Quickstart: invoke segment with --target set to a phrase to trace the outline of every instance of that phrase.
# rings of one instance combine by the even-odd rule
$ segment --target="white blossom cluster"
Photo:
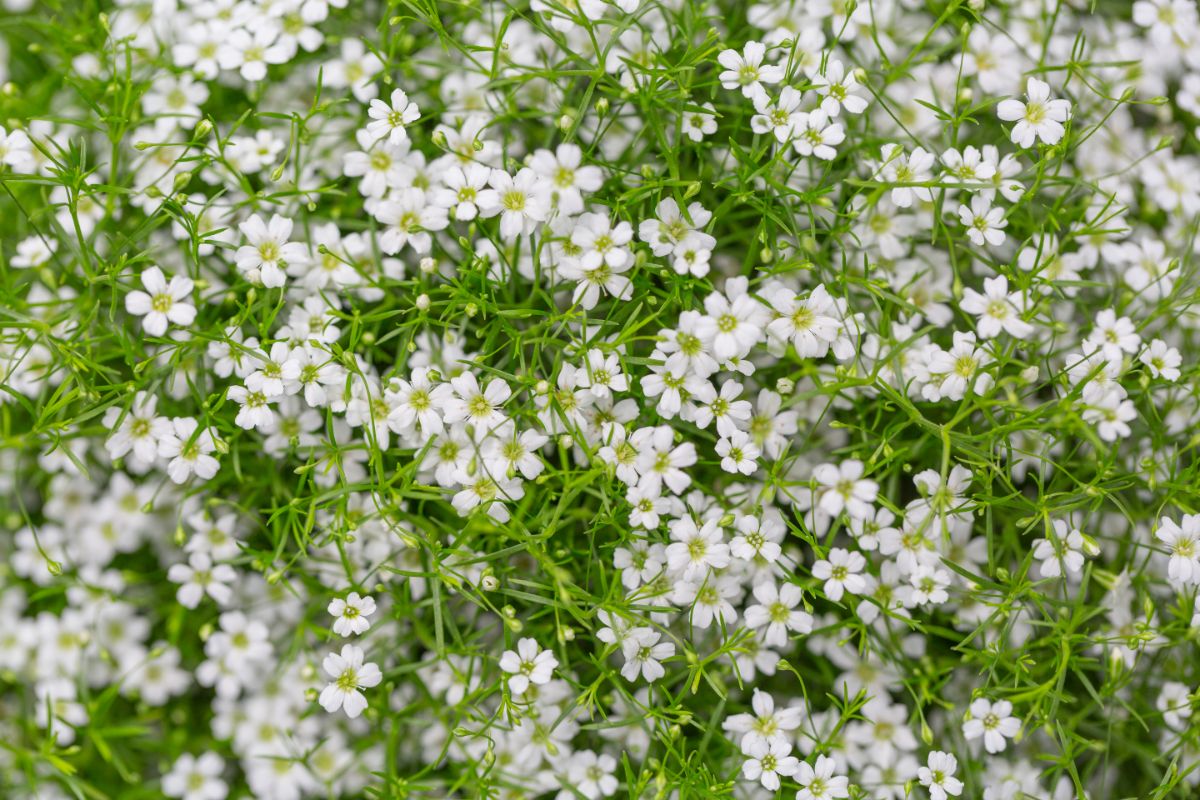
[[[1191,0],[839,3],[822,0],[486,0],[470,3],[315,0],[119,0],[80,5],[0,0],[0,739],[0,796],[14,800],[155,795],[190,800],[402,797],[867,799],[1184,797],[1200,784],[1194,641],[1200,624],[1199,372],[1200,12]]]

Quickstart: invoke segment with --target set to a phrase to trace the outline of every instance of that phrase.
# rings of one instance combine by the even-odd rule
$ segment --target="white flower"
[[[163,775],[161,786],[163,795],[182,800],[224,800],[228,793],[228,785],[220,778],[225,769],[225,763],[216,753],[206,752],[198,757],[183,753],[175,762],[170,771]]]
[[[26,131],[16,130],[9,132],[5,127],[0,126],[0,165],[7,165],[15,172],[32,172],[36,165],[33,153],[33,145]]]
[[[779,316],[768,324],[766,328],[768,335],[782,342],[791,342],[798,355],[803,358],[821,358],[827,354],[832,343],[837,340],[842,328],[842,323],[838,317],[836,304],[823,285],[819,284],[807,296],[802,298],[782,285],[777,284],[767,288],[767,300]]]
[[[636,469],[641,476],[637,486],[645,491],[657,494],[664,486],[675,494],[681,494],[691,483],[691,479],[683,469],[696,463],[697,458],[694,444],[686,441],[676,445],[674,441],[674,430],[663,424],[654,428],[642,428],[634,432],[630,441],[637,455]]]
[[[700,629],[707,629],[715,621],[724,626],[732,625],[737,620],[737,611],[730,600],[741,594],[738,584],[732,581],[711,575],[701,582],[682,580],[675,584],[675,590],[671,596],[671,602],[678,606],[691,608],[690,621],[693,626]]]
[[[748,780],[758,780],[764,788],[773,792],[778,790],[781,784],[779,776],[791,777],[796,774],[800,767],[800,761],[790,754],[792,745],[785,740],[774,738],[769,742],[759,739],[753,741],[743,750],[748,759],[742,765],[742,776]]]
[[[1163,720],[1169,728],[1182,731],[1187,728],[1193,713],[1192,704],[1192,694],[1186,685],[1177,681],[1166,681],[1163,686],[1155,704],[1156,708],[1163,713]]]
[[[951,578],[948,571],[932,564],[918,564],[909,577],[911,589],[910,598],[913,605],[924,605],[928,604],[939,605],[945,603],[949,598],[945,588],[949,586]]]
[[[744,96],[753,99],[765,92],[762,83],[772,84],[780,82],[784,77],[784,68],[762,64],[766,49],[763,43],[755,41],[746,42],[741,55],[730,48],[719,53],[717,61],[725,69],[718,76],[724,88],[730,90],[740,88]]]
[[[583,193],[597,191],[604,183],[604,174],[600,167],[582,164],[584,152],[577,144],[562,143],[552,152],[546,149],[540,149],[534,153],[529,162],[530,167],[550,189],[551,206],[561,215],[572,216],[580,214],[584,209]]]
[[[387,419],[392,431],[406,435],[419,432],[423,441],[444,430],[443,414],[448,402],[454,397],[454,390],[449,383],[433,383],[428,367],[415,368],[407,381],[401,378],[393,379],[385,393],[385,401],[391,409]]]
[[[655,213],[657,218],[642,221],[639,225],[638,234],[641,240],[649,244],[654,255],[661,257],[669,255],[682,243],[690,237],[700,236],[696,246],[701,249],[711,250],[716,244],[716,239],[700,230],[711,221],[712,214],[699,204],[694,202],[688,205],[685,216],[673,198],[666,198],[657,205]]]
[[[329,713],[335,712],[342,707],[350,719],[357,718],[367,707],[367,701],[361,689],[374,687],[382,681],[382,675],[378,667],[373,663],[364,663],[364,651],[353,645],[347,644],[342,647],[340,654],[329,653],[323,661],[323,669],[332,680],[322,691],[319,698],[320,705]]]
[[[719,439],[715,448],[717,455],[721,457],[720,465],[723,471],[735,474],[752,475],[758,467],[757,460],[761,454],[761,450],[748,433],[740,430],[732,430],[730,434]]]
[[[568,800],[575,797],[577,792],[589,800],[610,796],[618,789],[619,782],[613,773],[617,767],[617,761],[613,756],[606,754],[598,755],[590,749],[574,752],[569,761],[566,772],[566,785],[570,788],[564,788],[558,795],[556,800]]]
[[[378,99],[371,100],[367,115],[373,120],[366,127],[368,134],[375,140],[386,140],[390,144],[395,145],[408,139],[406,126],[419,118],[420,111],[417,105],[409,101],[405,92],[400,89],[394,89],[390,98],[390,105]]]
[[[1200,514],[1183,514],[1181,521],[1181,525],[1166,517],[1161,518],[1155,535],[1167,548],[1169,554],[1168,573],[1170,580],[1185,584],[1200,583]]]
[[[454,481],[464,487],[453,495],[451,503],[461,516],[468,516],[477,508],[481,508],[496,522],[507,522],[510,518],[510,513],[504,502],[519,500],[524,496],[524,489],[519,481],[505,475],[494,476],[481,469],[477,470],[472,474],[463,468],[455,474]]]
[[[39,235],[33,235],[21,240],[17,245],[16,252],[9,262],[10,266],[21,269],[36,268],[48,263],[58,248],[58,242],[52,239],[48,240]]]
[[[1038,539],[1033,542],[1033,557],[1040,562],[1039,567],[1040,575],[1045,578],[1061,577],[1065,568],[1067,573],[1078,574],[1082,569],[1086,555],[1095,555],[1098,551],[1095,545],[1086,539],[1080,530],[1072,529],[1065,520],[1055,520],[1053,524],[1054,534],[1053,540]]]
[[[241,406],[234,422],[240,427],[247,430],[253,428],[266,432],[271,430],[275,422],[275,416],[271,406],[272,399],[267,397],[262,391],[250,391],[246,386],[236,385],[228,388],[226,395]]]
[[[806,762],[800,762],[795,778],[801,787],[796,796],[798,800],[832,800],[849,797],[849,782],[847,776],[833,775],[837,768],[837,762],[832,758],[822,755],[816,759],[815,766],[811,766]]]
[[[655,529],[661,524],[661,516],[668,514],[672,506],[670,500],[657,491],[652,492],[648,489],[639,488],[636,484],[630,488],[626,495],[626,500],[632,507],[630,513],[629,521],[631,526],[649,529]]]
[[[798,705],[776,710],[773,696],[755,687],[751,702],[753,713],[741,713],[728,717],[723,724],[723,730],[742,734],[740,745],[743,752],[748,752],[759,744],[766,746],[775,741],[789,743],[792,732],[799,728],[805,716],[805,710]]]
[[[675,647],[671,642],[660,642],[661,635],[658,631],[644,627],[638,627],[629,631],[621,646],[625,662],[620,674],[627,680],[635,681],[640,673],[648,682],[654,682],[666,673],[660,661],[674,655]]]
[[[954,777],[957,767],[957,760],[954,755],[941,751],[934,751],[929,754],[926,766],[921,767],[918,771],[918,779],[922,785],[928,788],[931,800],[946,800],[947,796],[957,796],[961,794],[963,787],[962,781]]]
[[[969,740],[983,737],[986,751],[991,754],[1001,752],[1007,748],[1007,740],[1017,735],[1020,731],[1020,721],[1011,715],[1012,705],[1009,701],[1001,700],[994,703],[984,698],[976,698],[969,707],[969,718],[963,723],[963,734]]]
[[[629,247],[633,234],[632,227],[628,222],[612,223],[607,215],[596,213],[586,213],[577,218],[569,240],[575,255],[567,257],[559,267],[562,278],[578,281],[572,301],[589,310],[597,304],[602,290],[616,298],[627,299],[632,293],[632,284],[625,274],[633,265],[632,253]]]
[[[307,258],[307,251],[303,244],[288,241],[294,222],[277,214],[273,215],[269,223],[265,223],[257,213],[238,226],[248,243],[238,248],[235,255],[236,266],[251,282],[260,282],[268,288],[282,287],[286,281],[286,269],[289,262],[300,261]]]
[[[744,279],[732,279],[726,283],[725,293],[713,292],[704,299],[705,314],[697,323],[696,333],[706,347],[710,348],[719,362],[726,362],[736,358],[744,358],[762,336],[766,315],[764,307],[746,292]]]
[[[506,419],[501,407],[512,395],[511,387],[501,378],[492,378],[482,390],[473,373],[465,372],[449,381],[454,393],[444,399],[443,420],[447,425],[462,422],[472,426],[477,439],[481,439],[498,427]]]
[[[153,336],[162,336],[167,330],[169,323],[184,326],[190,325],[196,317],[196,308],[188,302],[194,285],[192,279],[181,276],[172,276],[168,283],[160,267],[154,266],[143,271],[140,277],[146,291],[134,290],[125,295],[125,307],[128,313],[143,317],[142,324],[145,332]]]
[[[351,592],[345,599],[335,598],[330,602],[327,610],[329,614],[335,618],[333,630],[337,635],[345,637],[365,633],[370,627],[369,616],[376,611],[376,603],[371,596],[361,597],[357,592]]]
[[[299,356],[301,351],[298,347],[295,355],[286,342],[275,342],[266,357],[259,352],[253,354],[258,368],[245,377],[245,386],[251,392],[261,393],[265,398],[272,399],[297,393],[300,389],[301,363]]]
[[[990,186],[996,171],[995,166],[984,159],[982,153],[973,146],[967,146],[961,153],[956,149],[949,149],[942,154],[941,160],[945,169],[944,178],[949,183],[962,185],[968,188],[983,188],[979,185],[985,182]]]
[[[470,221],[479,215],[478,203],[480,195],[487,185],[492,170],[480,164],[472,163],[462,166],[451,167],[443,176],[444,187],[432,190],[430,197],[431,202],[448,210],[453,219],[461,221]]]
[[[547,219],[549,211],[549,191],[545,184],[531,168],[521,168],[514,177],[503,170],[493,169],[488,182],[491,188],[480,192],[476,202],[481,218],[500,216],[500,233],[503,238],[511,241],[519,236],[531,234],[538,223]]]
[[[867,99],[858,93],[859,85],[854,71],[846,72],[844,64],[839,59],[833,59],[827,65],[824,73],[819,73],[813,76],[812,81],[819,95],[823,97],[819,108],[830,117],[837,117],[843,108],[851,114],[860,114],[867,108]]]
[[[516,696],[523,695],[531,685],[543,685],[549,682],[558,663],[552,652],[548,650],[542,650],[535,639],[526,637],[519,640],[516,651],[508,650],[503,653],[499,662],[500,669],[512,676],[508,681],[509,690]]]
[[[104,444],[111,459],[115,460],[130,454],[147,469],[158,456],[159,443],[174,431],[170,419],[156,414],[158,398],[139,391],[135,396],[129,409],[124,414],[120,408],[112,407],[107,410],[103,418],[105,428],[113,431]]]
[[[832,160],[836,155],[835,146],[843,142],[845,138],[843,126],[839,123],[832,123],[827,113],[823,109],[810,112],[800,112],[795,117],[791,142],[794,149],[801,156],[812,156],[824,160]]]
[[[1065,132],[1064,123],[1070,118],[1071,102],[1061,99],[1050,99],[1050,86],[1037,78],[1030,77],[1026,84],[1026,103],[1013,99],[1003,100],[997,107],[997,114],[1002,121],[1017,121],[1011,132],[1011,138],[1014,143],[1025,148],[1031,147],[1037,138],[1049,145],[1058,144]]]
[[[1127,354],[1136,353],[1140,347],[1141,340],[1132,321],[1127,317],[1118,318],[1112,308],[1101,309],[1096,316],[1094,327],[1084,342],[1084,350],[1089,353],[1099,349],[1109,361],[1119,361]]]
[[[980,195],[975,195],[971,200],[970,205],[960,205],[958,212],[961,222],[967,229],[967,233],[972,242],[978,246],[989,244],[995,246],[1002,244],[1005,239],[1004,229],[1007,225],[1002,209],[991,206],[990,201]]]
[[[924,366],[928,373],[927,381],[921,390],[922,397],[935,402],[944,399],[961,400],[969,388],[976,394],[984,392],[992,386],[992,377],[983,369],[993,361],[987,349],[976,347],[975,333],[956,331],[953,335],[954,344],[948,352],[934,346],[927,350]]]
[[[619,358],[615,353],[606,354],[599,349],[593,348],[587,352],[585,368],[577,371],[575,377],[576,387],[588,389],[597,399],[611,397],[612,392],[624,392],[628,390],[628,379],[622,370]]]
[[[932,181],[932,169],[935,159],[934,155],[917,146],[907,157],[899,145],[888,143],[881,148],[883,161],[879,177],[885,182],[899,184],[928,183]],[[899,208],[910,208],[916,200],[930,203],[933,199],[933,188],[929,186],[898,185],[892,188],[890,194],[891,201]]]
[[[819,486],[815,489],[820,510],[834,518],[844,510],[850,518],[865,518],[873,512],[872,504],[877,496],[878,486],[876,482],[862,478],[864,466],[859,460],[850,459],[838,465],[827,463],[818,465],[812,473]]]
[[[216,444],[211,433],[207,428],[200,429],[197,421],[192,418],[176,418],[172,421],[173,432],[164,435],[159,441],[158,455],[169,460],[167,471],[173,482],[181,485],[193,474],[205,481],[214,477],[219,467],[219,461],[209,454],[215,451]]]
[[[1153,377],[1175,382],[1181,375],[1179,367],[1182,362],[1182,356],[1176,348],[1170,347],[1161,339],[1154,339],[1146,349],[1139,355],[1139,359],[1149,370]]]
[[[379,239],[380,250],[390,255],[394,255],[407,245],[417,254],[430,253],[433,241],[430,231],[442,230],[448,226],[449,221],[446,209],[431,203],[423,190],[415,188],[406,188],[392,194],[375,209],[374,217],[386,227]]]
[[[681,127],[685,135],[693,142],[700,142],[706,135],[714,133],[717,129],[715,110],[712,104],[704,103],[693,109],[684,109]]]
[[[983,339],[996,337],[1002,330],[1019,339],[1027,339],[1033,332],[1033,326],[1020,318],[1025,306],[1022,296],[1018,293],[1009,293],[1007,279],[1004,275],[984,280],[984,290],[982,294],[970,288],[964,289],[960,308],[967,313],[980,317],[977,326],[978,335]]]
[[[812,566],[812,576],[824,582],[823,590],[827,598],[835,602],[840,601],[844,593],[861,594],[866,588],[866,583],[861,573],[866,564],[865,558],[859,553],[839,548],[833,548],[829,553],[829,558],[819,560]]]
[[[222,606],[229,603],[234,593],[230,585],[237,579],[237,573],[231,566],[224,564],[213,565],[211,558],[206,552],[192,552],[187,563],[174,564],[169,568],[167,576],[169,580],[180,585],[176,595],[179,603],[186,608],[195,609],[205,594]]]
[[[733,557],[754,563],[763,562],[768,564],[776,562],[782,554],[782,548],[779,543],[782,539],[785,529],[781,521],[771,517],[760,518],[749,515],[737,516],[735,527],[739,534],[730,541],[730,552]]]
[[[793,87],[785,86],[780,90],[779,99],[772,101],[764,91],[754,97],[754,106],[757,113],[751,118],[751,127],[754,133],[761,134],[772,133],[779,143],[787,143],[792,137],[801,111],[802,93]]]
[[[1131,429],[1128,423],[1137,418],[1137,411],[1132,401],[1128,399],[1124,388],[1115,383],[1106,385],[1094,380],[1084,385],[1082,396],[1084,407],[1082,416],[1085,421],[1097,425],[1097,432],[1102,440],[1111,442],[1131,435]]]
[[[294,46],[290,47],[279,36],[280,29],[275,25],[261,24],[251,30],[240,26],[227,33],[217,52],[217,60],[222,70],[238,70],[241,77],[250,82],[257,82],[266,78],[268,65],[286,63],[294,54]]]
[[[767,645],[774,647],[783,647],[787,645],[789,631],[806,634],[811,632],[813,625],[813,617],[805,611],[795,609],[803,596],[799,586],[785,582],[782,587],[777,587],[773,581],[767,580],[754,585],[753,594],[758,603],[748,606],[744,613],[744,620],[747,626],[754,629],[765,628],[763,640]]]
[[[730,559],[728,545],[723,542],[723,532],[716,519],[707,521],[699,528],[690,516],[672,521],[669,526],[672,543],[667,546],[666,551],[668,569],[679,575],[682,580],[702,580],[710,569],[720,569],[728,566]]]

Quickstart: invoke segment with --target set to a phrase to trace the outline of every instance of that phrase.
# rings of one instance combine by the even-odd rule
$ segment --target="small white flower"
[[[764,628],[763,641],[771,647],[783,647],[787,645],[789,631],[805,634],[812,632],[813,617],[805,611],[797,609],[802,596],[801,588],[789,582],[778,588],[772,580],[759,582],[753,589],[753,596],[758,602],[745,608],[744,619],[747,626],[754,629]]]
[[[1082,569],[1086,555],[1096,555],[1099,549],[1084,537],[1081,531],[1071,528],[1065,520],[1055,520],[1053,524],[1054,535],[1053,540],[1038,539],[1033,542],[1033,557],[1040,562],[1039,567],[1039,574],[1045,578],[1061,577],[1065,573],[1078,574]]]
[[[768,790],[773,792],[781,788],[780,776],[790,777],[796,774],[800,767],[800,761],[790,754],[792,745],[784,739],[774,738],[768,742],[761,739],[752,741],[744,751],[747,758],[742,767],[743,777],[749,780],[757,780]]]
[[[700,142],[707,135],[714,133],[717,129],[717,125],[714,107],[709,103],[703,103],[693,109],[684,109],[681,126],[685,135],[693,142]]]
[[[1170,580],[1185,584],[1200,583],[1200,514],[1184,514],[1180,525],[1166,517],[1161,518],[1155,537],[1166,546],[1169,555],[1168,574]]]
[[[843,108],[851,114],[861,114],[867,107],[867,99],[860,94],[858,80],[854,71],[847,72],[842,61],[835,59],[828,63],[824,73],[819,73],[813,76],[812,80],[818,93],[822,98],[820,109],[831,117],[837,117]]]
[[[961,794],[963,787],[962,781],[954,777],[957,767],[957,760],[954,755],[941,751],[934,751],[929,754],[926,766],[921,767],[918,771],[918,781],[929,790],[931,800],[946,800],[947,796],[957,796]]]
[[[645,627],[639,627],[629,631],[621,646],[625,662],[620,674],[627,680],[635,681],[640,673],[645,680],[652,683],[665,675],[665,669],[659,662],[674,655],[675,647],[671,642],[660,642],[661,635],[658,631]]]
[[[997,246],[1003,243],[1005,239],[1004,229],[1007,225],[1002,209],[991,206],[990,202],[981,195],[975,195],[971,200],[970,205],[960,205],[958,212],[961,222],[967,229],[968,236],[975,245],[982,246],[986,244]]]
[[[794,149],[801,156],[813,156],[822,160],[831,160],[837,155],[835,146],[843,142],[846,136],[842,124],[831,122],[828,114],[823,109],[810,112],[801,112],[796,115],[791,142]]]
[[[715,450],[717,455],[721,457],[720,467],[726,472],[737,474],[752,475],[758,467],[757,460],[761,454],[761,450],[748,433],[740,430],[733,430],[729,435],[718,440]]]
[[[969,707],[969,718],[963,723],[963,734],[969,740],[983,738],[986,751],[991,754],[1001,752],[1007,748],[1007,740],[1017,735],[1020,731],[1020,721],[1011,715],[1012,705],[1009,701],[1001,700],[994,703],[984,698],[976,698]]]
[[[882,151],[883,162],[880,171],[880,178],[885,182],[899,184],[927,183],[932,181],[932,169],[935,159],[934,155],[918,147],[906,156],[899,145],[889,143],[883,146]],[[916,200],[930,203],[933,199],[933,188],[929,186],[919,186],[899,185],[891,189],[890,198],[898,208],[910,208]]]
[[[817,465],[812,474],[818,485],[815,492],[820,510],[834,518],[844,510],[850,518],[864,518],[873,512],[872,504],[877,496],[878,486],[876,482],[862,478],[864,467],[861,461],[851,459],[836,465],[828,463]]]
[[[731,49],[722,51],[718,56],[718,61],[724,69],[718,77],[725,89],[740,89],[745,97],[753,99],[765,92],[762,85],[778,83],[784,78],[784,68],[779,66],[763,65],[766,47],[762,42],[751,41],[746,43],[741,54]]]
[[[913,571],[909,577],[911,589],[910,597],[913,604],[918,605],[939,605],[945,603],[949,598],[946,589],[950,583],[950,575],[948,571],[932,564],[919,564]]]
[[[233,591],[230,585],[237,579],[237,572],[227,564],[214,565],[207,552],[192,552],[187,563],[173,564],[168,571],[168,580],[181,585],[176,593],[179,603],[186,608],[195,609],[205,594],[209,596],[221,606],[227,605],[233,597]]]
[[[420,110],[416,104],[410,102],[405,92],[400,89],[394,89],[390,98],[390,105],[378,99],[371,100],[367,115],[373,120],[366,127],[368,134],[377,141],[386,139],[389,144],[396,145],[408,139],[406,126],[420,118]]]
[[[277,214],[272,216],[269,223],[265,223],[259,215],[255,214],[238,226],[248,241],[246,245],[239,247],[235,255],[236,266],[251,282],[260,282],[264,286],[270,288],[282,287],[286,281],[286,268],[289,263],[307,258],[307,251],[303,244],[288,241],[293,227],[293,222]]]
[[[1050,87],[1043,81],[1030,77],[1026,86],[1026,103],[1013,99],[1004,100],[997,107],[997,114],[1001,120],[1016,122],[1011,132],[1011,138],[1014,143],[1025,148],[1031,147],[1037,138],[1049,145],[1058,144],[1065,132],[1064,123],[1070,118],[1071,102],[1061,99],[1050,99]]]
[[[219,462],[210,454],[216,450],[216,444],[209,429],[200,429],[197,421],[192,418],[176,418],[172,421],[173,432],[165,435],[160,439],[158,453],[160,457],[169,459],[167,470],[172,481],[181,485],[193,474],[205,481],[214,477],[219,467]]]
[[[541,649],[535,639],[526,637],[519,640],[516,651],[508,650],[503,653],[499,662],[501,670],[512,675],[508,680],[508,686],[511,693],[517,696],[524,695],[530,685],[544,685],[550,681],[558,662],[551,651]]]
[[[224,800],[228,793],[228,785],[220,778],[225,769],[225,762],[215,752],[206,752],[198,757],[186,754],[181,755],[175,762],[170,771],[163,775],[161,786],[163,795],[181,800]]]
[[[720,569],[728,566],[730,559],[728,545],[724,543],[723,531],[716,520],[709,520],[699,527],[689,515],[671,522],[669,526],[672,543],[667,546],[666,551],[668,570],[679,575],[682,580],[702,580],[710,569]]]
[[[182,326],[190,325],[196,317],[196,308],[188,301],[194,286],[192,279],[181,276],[172,276],[168,283],[160,267],[154,266],[143,271],[140,277],[146,291],[134,290],[125,295],[125,307],[128,313],[143,317],[142,324],[145,332],[153,336],[163,336],[170,322]]]
[[[319,698],[320,705],[329,713],[333,713],[340,708],[344,709],[347,716],[352,719],[357,718],[367,707],[367,701],[361,689],[374,687],[382,681],[382,675],[378,667],[373,663],[364,663],[364,651],[353,645],[347,644],[342,647],[340,654],[328,654],[322,665],[325,672],[332,680],[322,691]]]
[[[866,564],[865,558],[859,553],[839,548],[833,548],[829,553],[829,558],[819,560],[813,565],[812,573],[815,578],[824,582],[823,590],[827,598],[835,602],[840,601],[845,592],[857,595],[863,592],[867,585],[861,573]]]
[[[1175,382],[1181,375],[1179,368],[1182,362],[1182,356],[1176,348],[1170,347],[1161,339],[1154,339],[1146,350],[1140,354],[1139,359],[1149,370],[1153,377]]]
[[[1019,339],[1027,339],[1033,332],[1033,326],[1020,318],[1026,304],[1019,293],[1009,293],[1007,279],[1004,275],[984,280],[984,290],[982,294],[970,288],[964,289],[963,297],[959,307],[967,313],[980,317],[977,326],[978,335],[983,339],[996,337],[1002,330]]]
[[[837,768],[837,762],[832,758],[822,755],[817,757],[815,765],[811,766],[806,762],[800,762],[795,778],[801,787],[796,796],[798,800],[832,800],[849,797],[849,782],[847,776],[833,775]]]
[[[331,601],[327,609],[329,614],[334,617],[333,631],[340,636],[345,637],[365,633],[370,627],[370,615],[376,611],[376,603],[371,596],[361,597],[357,592],[351,592],[345,599],[335,598]]]
[[[500,215],[500,233],[503,238],[510,241],[533,232],[538,223],[548,219],[550,190],[531,168],[521,168],[515,176],[494,168],[488,181],[490,188],[479,193],[476,203],[481,217],[486,218]]]
[[[58,243],[53,239],[47,239],[39,235],[33,235],[21,240],[17,245],[16,252],[9,262],[12,267],[22,269],[37,268],[49,262],[58,248]]]

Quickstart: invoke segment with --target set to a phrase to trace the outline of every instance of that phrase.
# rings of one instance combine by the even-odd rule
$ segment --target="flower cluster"
[[[1127,7],[1063,3],[827,3],[820,0],[494,0],[453,4],[334,0],[111,0],[79,6],[0,0],[0,739],[0,794],[14,800],[149,794],[188,800],[408,797],[788,799],[1161,797],[1200,786],[1200,693],[1189,665],[1200,619],[1199,369],[1200,13],[1188,0],[1138,0]]]

